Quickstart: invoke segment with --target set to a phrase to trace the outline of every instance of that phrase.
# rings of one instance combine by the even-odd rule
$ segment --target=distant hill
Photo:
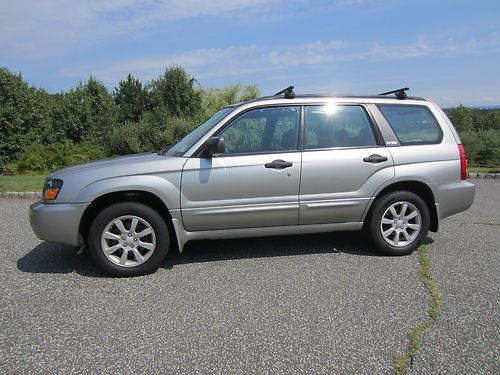
[[[500,105],[498,106],[469,106],[468,108],[472,109],[483,110],[496,110],[500,109]],[[457,107],[447,107],[442,109],[447,110],[449,110]]]
[[[473,106],[469,108],[474,109],[484,109],[488,110],[493,109],[500,109],[500,106]]]

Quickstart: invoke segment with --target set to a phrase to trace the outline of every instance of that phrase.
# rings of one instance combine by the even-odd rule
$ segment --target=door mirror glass
[[[225,149],[224,138],[222,137],[211,137],[206,140],[205,145],[206,150],[209,156],[213,156],[215,154],[219,154],[224,153]]]

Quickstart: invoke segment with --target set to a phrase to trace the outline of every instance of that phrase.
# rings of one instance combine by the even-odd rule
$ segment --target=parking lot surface
[[[407,332],[416,324],[426,318],[429,296],[417,276],[419,268],[418,255],[399,257],[379,256],[357,232],[268,238],[194,242],[188,245],[182,254],[170,254],[161,268],[154,274],[138,278],[116,279],[105,277],[89,260],[87,254],[77,255],[74,248],[39,241],[31,231],[28,219],[28,200],[0,199],[0,296],[0,370],[4,373],[203,373],[260,374],[331,373],[390,374],[394,357],[408,348]],[[443,300],[443,312],[437,323],[422,335],[422,346],[409,372],[416,374],[445,373],[499,373],[499,293],[500,181],[474,180],[478,188],[475,204],[468,211],[443,221],[439,232],[428,238],[433,278],[438,282]]]

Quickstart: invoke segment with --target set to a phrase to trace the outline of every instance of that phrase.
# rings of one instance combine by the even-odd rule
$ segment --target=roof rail
[[[295,98],[295,92],[293,91],[294,87],[295,86],[290,86],[280,91],[273,96],[278,96],[284,94],[284,97],[287,99],[291,99]]]
[[[400,100],[402,100],[407,99],[407,95],[405,91],[407,91],[410,89],[407,87],[403,87],[405,88],[402,88],[386,92],[378,94],[379,95],[386,95],[395,94],[396,98]]]

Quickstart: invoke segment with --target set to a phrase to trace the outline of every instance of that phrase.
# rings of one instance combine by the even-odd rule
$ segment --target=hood
[[[126,190],[132,187],[135,189],[142,184],[151,184],[152,178],[157,183],[165,182],[162,186],[177,186],[180,182],[182,168],[188,159],[183,157],[175,157],[154,153],[149,153],[125,156],[78,165],[53,172],[49,177],[63,180],[63,186],[57,198],[53,203],[65,203],[90,202],[93,196],[107,191]]]
[[[148,162],[153,161],[164,160],[168,157],[154,153],[145,153],[141,154],[135,154],[100,160],[77,165],[55,171],[49,175],[49,178],[60,178],[65,176],[65,175],[92,170],[96,171],[97,169],[118,167],[123,165]]]
[[[48,178],[57,178],[63,180],[63,186],[58,196],[56,203],[75,202],[85,202],[79,195],[83,190],[100,182],[108,180],[110,185],[113,179],[117,178],[139,176],[155,176],[162,179],[175,181],[180,180],[180,174],[187,158],[179,157],[172,157],[154,153],[146,153],[114,158],[106,160],[97,161],[62,169],[52,173]]]

